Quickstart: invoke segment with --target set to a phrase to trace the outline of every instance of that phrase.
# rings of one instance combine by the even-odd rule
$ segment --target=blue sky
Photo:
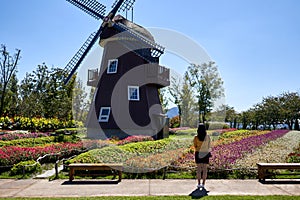
[[[210,56],[217,64],[224,83],[226,99],[226,104],[232,106],[238,111],[247,110],[255,104],[261,102],[263,97],[279,95],[284,92],[300,91],[299,77],[300,71],[299,61],[300,51],[300,0],[212,0],[208,1],[200,0],[189,0],[185,1],[173,0],[136,0],[134,12],[134,22],[146,27],[154,27],[170,29],[181,33],[192,39],[204,48]],[[14,52],[15,47],[21,49],[22,58],[18,67],[19,80],[23,78],[26,72],[33,72],[38,64],[45,62],[48,66],[54,66],[63,68],[77,51],[90,34],[99,28],[100,22],[94,19],[69,3],[63,0],[1,0],[1,6],[0,19],[1,23],[0,36],[0,43],[6,45],[10,52]],[[167,65],[180,73],[187,69],[187,64],[170,61]],[[112,4],[114,0],[98,0],[108,7]]]

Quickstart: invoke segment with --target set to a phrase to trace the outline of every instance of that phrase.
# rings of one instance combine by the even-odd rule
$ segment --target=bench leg
[[[266,170],[262,168],[258,168],[258,177],[259,181],[265,181],[265,176]]]
[[[118,175],[119,177],[118,182],[121,182],[122,178],[122,171],[120,170],[118,171]]]
[[[72,181],[74,178],[74,172],[75,172],[74,168],[70,168],[69,175],[69,181]]]

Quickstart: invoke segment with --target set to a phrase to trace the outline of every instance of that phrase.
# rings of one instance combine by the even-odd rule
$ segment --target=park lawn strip
[[[235,168],[257,168],[256,163],[262,162],[265,163],[283,163],[287,162],[287,157],[294,149],[298,147],[300,139],[300,135],[298,131],[291,131],[289,132],[283,136],[262,146],[261,146],[254,151],[245,155],[241,158],[236,161],[234,165]]]
[[[61,198],[62,197],[56,198],[30,198],[26,197],[22,198],[2,198],[0,199],[7,200],[34,200],[49,199],[56,200],[60,199],[67,200],[85,200],[89,199],[94,200],[181,200],[190,199],[193,197],[187,196],[131,196],[105,196],[101,197],[77,197],[71,198],[73,197],[67,198],[69,197]],[[258,200],[292,200],[290,199],[296,200],[300,200],[300,196],[280,196],[282,195],[276,196],[247,196],[249,195],[241,196],[222,195],[218,196],[205,196],[200,199],[207,200]]]

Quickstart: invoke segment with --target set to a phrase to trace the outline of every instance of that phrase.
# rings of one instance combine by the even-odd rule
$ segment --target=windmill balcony
[[[168,68],[161,66],[157,64],[149,64],[144,66],[145,73],[145,82],[149,83],[150,84],[155,84],[159,86],[160,87],[165,87],[170,85],[170,81],[169,77],[170,75],[170,71]],[[98,83],[99,74],[98,69],[89,69],[88,72],[88,78],[87,85],[89,86],[96,87]]]
[[[88,78],[87,85],[89,86],[96,87],[97,85],[99,76],[98,69],[89,69],[88,72]]]
[[[159,85],[159,87],[165,87],[170,85],[170,81],[169,77],[170,75],[170,71],[168,68],[161,66],[157,64],[147,64],[149,65],[145,65],[145,78],[147,83],[149,83]]]

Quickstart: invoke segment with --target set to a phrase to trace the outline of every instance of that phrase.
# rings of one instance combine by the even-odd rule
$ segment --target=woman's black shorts
[[[209,159],[210,155],[208,154],[204,157],[203,158],[199,158],[199,152],[195,152],[195,162],[198,164],[202,163],[205,164],[209,164]]]

